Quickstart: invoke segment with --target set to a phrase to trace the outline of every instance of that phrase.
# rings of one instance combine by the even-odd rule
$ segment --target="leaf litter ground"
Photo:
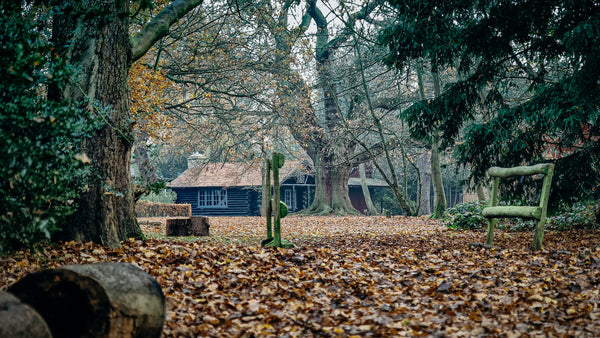
[[[45,248],[44,253],[19,252],[1,260],[0,286],[3,290],[28,273],[61,265],[106,261],[131,262],[154,276],[162,287],[167,299],[167,315],[163,337],[312,336],[509,336],[600,336],[600,255],[598,231],[545,232],[543,251],[531,251],[533,233],[496,231],[494,248],[490,250],[470,244],[486,240],[483,232],[448,230],[437,222],[426,218],[386,217],[288,217],[282,220],[282,236],[296,244],[295,249],[263,249],[258,245],[265,236],[264,219],[251,217],[221,218],[210,218],[210,237],[165,238],[164,219],[140,219],[142,227],[150,239],[143,241],[130,240],[123,243],[123,249],[109,250],[90,243],[65,243]]]

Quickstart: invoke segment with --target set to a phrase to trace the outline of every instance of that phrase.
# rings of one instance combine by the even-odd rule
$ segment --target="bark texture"
[[[331,159],[323,156],[312,156],[315,166],[315,195],[311,206],[304,211],[305,214],[326,215],[337,215],[354,214],[358,215],[359,213],[352,205],[349,197],[348,182],[350,176],[351,170],[350,166],[346,165],[334,166]]]
[[[105,122],[104,126],[83,143],[83,152],[91,159],[91,173],[87,185],[88,189],[80,198],[77,211],[69,220],[58,235],[58,239],[90,240],[109,247],[120,247],[120,241],[130,237],[141,238],[142,234],[135,217],[134,198],[130,181],[130,160],[131,150],[134,139],[129,113],[127,81],[127,75],[131,57],[128,27],[129,1],[116,1],[108,2],[87,0],[73,3],[71,9],[58,16],[57,21],[66,24],[56,25],[53,29],[54,37],[62,41],[55,41],[61,46],[71,46],[61,52],[72,65],[76,65],[78,69],[77,78],[62,92],[61,98],[84,105],[92,116],[98,117]]]
[[[112,263],[108,262],[88,265],[72,265],[52,270],[48,270],[29,275],[12,286],[9,291],[25,303],[36,309],[39,314],[44,318],[54,337],[160,337],[166,313],[166,304],[164,294],[154,278],[135,266],[125,263]]]
[[[6,292],[0,291],[0,337],[23,338],[32,338],[52,337],[50,330],[44,320],[36,310],[30,306],[21,302],[18,298],[11,294]]]

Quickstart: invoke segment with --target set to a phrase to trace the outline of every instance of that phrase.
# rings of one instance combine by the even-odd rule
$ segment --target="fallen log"
[[[0,291],[0,337],[23,338],[27,338],[34,337],[38,338],[52,337],[50,330],[42,317],[34,308],[22,302],[15,296],[6,292]]]
[[[48,270],[28,275],[10,287],[8,291],[33,308],[43,317],[54,337],[159,337],[165,320],[166,306],[164,294],[155,279],[142,270],[130,264],[106,262],[86,265],[71,265],[52,270]]]

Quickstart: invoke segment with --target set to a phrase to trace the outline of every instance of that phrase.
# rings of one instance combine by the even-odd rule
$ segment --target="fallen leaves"
[[[207,238],[152,239],[144,241],[125,241],[122,249],[111,250],[91,244],[70,242],[47,248],[40,255],[21,252],[0,261],[3,290],[25,274],[44,268],[97,261],[123,261],[135,264],[154,276],[162,287],[167,299],[167,316],[163,336],[336,336],[473,335],[539,335],[600,336],[600,300],[599,285],[600,251],[597,246],[600,233],[581,231],[546,233],[543,251],[531,251],[532,233],[497,233],[495,248],[472,247],[468,243],[484,241],[486,233],[449,231],[427,218],[379,217],[286,217],[282,226],[282,236],[298,246],[293,249],[263,249],[259,244],[266,234],[262,218],[235,218],[211,218],[211,236]],[[157,235],[163,228],[151,225]]]

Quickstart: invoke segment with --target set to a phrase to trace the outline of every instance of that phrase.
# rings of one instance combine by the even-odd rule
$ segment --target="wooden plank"
[[[548,174],[548,171],[552,164],[544,163],[546,164],[540,164],[529,166],[521,166],[509,168],[495,167],[491,167],[487,172],[488,176],[493,177],[501,177],[503,178],[513,176],[526,176],[538,174]]]
[[[487,218],[519,217],[540,219],[542,212],[542,208],[535,206],[497,206],[493,207],[487,207],[482,210],[482,215]]]

